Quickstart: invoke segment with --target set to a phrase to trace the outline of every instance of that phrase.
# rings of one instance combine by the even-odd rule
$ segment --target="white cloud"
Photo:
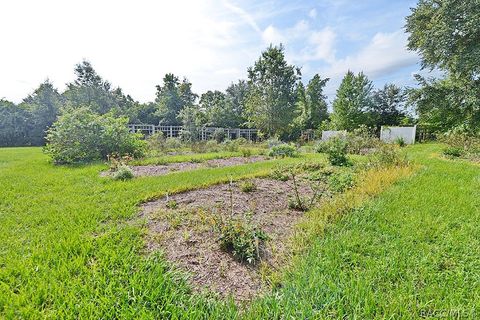
[[[272,25],[270,25],[263,31],[262,36],[263,42],[268,45],[272,44],[276,45],[281,43],[285,44],[287,42],[287,38],[282,34],[281,30],[277,29]]]
[[[400,30],[392,33],[379,33],[375,34],[369,43],[357,53],[332,62],[325,72],[331,76],[341,76],[349,69],[356,72],[363,71],[368,75],[372,77],[377,77],[382,76],[403,67],[411,65],[418,61],[418,56],[414,53],[406,50],[407,37],[403,31]]]
[[[314,8],[310,10],[308,16],[309,14],[309,17],[313,19],[317,17],[317,10]]]

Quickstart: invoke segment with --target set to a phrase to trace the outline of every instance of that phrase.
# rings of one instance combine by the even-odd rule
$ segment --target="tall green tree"
[[[297,135],[300,130],[307,129],[309,122],[311,118],[311,111],[308,106],[306,94],[305,89],[303,82],[299,81],[297,85],[296,92],[295,91],[296,99],[295,105],[296,111],[296,116],[293,122],[294,131],[295,131]]]
[[[239,81],[230,85],[226,90],[226,103],[229,104],[229,107],[232,111],[235,118],[235,122],[234,127],[242,127],[247,123],[246,114],[246,102],[249,91],[249,85],[247,81],[243,80],[239,80]]]
[[[414,105],[419,118],[419,124],[426,125],[436,131],[441,132],[445,132],[457,126],[462,126],[472,131],[480,131],[480,100],[478,96],[479,88],[470,87],[467,85],[474,85],[474,82],[468,81],[465,87],[465,83],[458,81],[458,78],[446,77],[442,79],[426,79],[418,75],[415,75],[420,87],[409,90],[409,104]]]
[[[421,55],[423,67],[438,68],[447,71],[453,76],[468,79],[478,79],[480,72],[480,22],[480,0],[420,0],[412,12],[406,19],[406,30],[409,34],[408,43],[408,48],[417,52]]]
[[[31,124],[31,113],[27,110],[7,100],[0,99],[0,147],[13,146],[22,146],[31,144],[30,130],[32,129]]]
[[[419,53],[422,59],[422,67],[432,69],[437,68],[445,72],[445,79],[427,80],[417,76],[420,88],[410,91],[410,103],[417,106],[417,111],[421,122],[426,122],[442,131],[448,130],[455,126],[460,125],[468,127],[471,131],[479,131],[480,125],[480,23],[480,0],[420,0],[406,20],[406,30],[409,34],[408,48]]]
[[[46,131],[55,121],[63,104],[63,99],[57,90],[49,80],[46,80],[30,95],[26,98],[23,101],[24,108],[31,113],[30,119],[32,128],[29,134],[31,138],[31,144],[36,145],[44,144],[45,141]]]
[[[328,108],[326,100],[326,97],[323,92],[325,86],[329,80],[329,78],[322,79],[319,74],[315,74],[313,78],[309,82],[306,89],[306,100],[309,111],[309,117],[306,124],[306,129],[315,129],[319,127],[322,122],[328,118]]]
[[[67,89],[63,94],[66,103],[71,107],[75,107],[86,106],[96,113],[103,114],[113,111],[119,115],[126,114],[128,110],[134,107],[134,102],[132,98],[124,95],[120,88],[113,89],[110,83],[98,75],[89,61],[85,60],[75,66],[75,73],[77,78],[74,82],[67,84]]]
[[[384,125],[399,125],[406,117],[406,91],[394,84],[385,84],[383,88],[375,90],[372,97],[371,124],[377,127]]]
[[[249,122],[266,134],[270,136],[277,135],[285,137],[288,133],[291,124],[295,116],[296,89],[296,85],[300,75],[300,70],[293,65],[289,65],[285,59],[284,49],[282,45],[279,46],[271,46],[261,54],[260,58],[256,61],[253,67],[249,68],[248,73],[250,89],[246,105]]]
[[[169,73],[164,76],[162,85],[157,85],[156,102],[158,107],[156,114],[159,116],[161,124],[170,125],[181,125],[181,121],[178,117],[180,113],[186,106],[190,106],[194,104],[197,97],[191,90],[191,83],[185,78],[182,82],[173,74]]]
[[[353,130],[363,124],[370,124],[369,111],[372,105],[372,97],[371,97],[373,86],[371,81],[361,72],[356,75],[351,71],[348,71],[344,77],[336,93],[336,97],[333,103],[333,112],[331,116],[333,126],[339,130]]]

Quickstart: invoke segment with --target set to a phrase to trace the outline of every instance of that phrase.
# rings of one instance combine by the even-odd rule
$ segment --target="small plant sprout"
[[[167,200],[166,207],[169,209],[175,209],[179,206],[178,205],[177,201],[172,199],[173,200]]]
[[[250,181],[245,181],[240,184],[240,190],[243,192],[247,193],[254,192],[257,188],[256,184],[254,182]]]

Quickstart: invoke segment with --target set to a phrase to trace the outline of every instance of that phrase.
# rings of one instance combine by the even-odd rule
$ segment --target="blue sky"
[[[407,37],[403,31],[404,20],[417,1],[398,0],[394,1],[382,0],[357,1],[349,0],[291,1],[258,1],[208,0],[197,1],[111,0],[98,1],[94,0],[72,1],[50,0],[17,0],[0,3],[0,33],[3,49],[0,53],[0,96],[18,102],[33,90],[42,81],[48,78],[61,90],[74,79],[73,66],[84,58],[90,60],[99,74],[140,101],[154,100],[155,85],[160,83],[164,74],[170,71],[191,81],[196,92],[201,93],[209,89],[223,90],[232,82],[247,76],[247,70],[269,44],[284,43],[288,61],[302,68],[305,83],[316,73],[332,79],[325,90],[332,99],[344,73],[349,69],[356,72],[364,71],[377,87],[391,81],[400,85],[414,85],[412,74],[420,70],[418,55],[405,49]]]

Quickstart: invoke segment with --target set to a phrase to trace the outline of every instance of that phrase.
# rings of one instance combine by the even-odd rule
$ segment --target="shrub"
[[[463,152],[463,150],[457,147],[448,146],[443,150],[443,154],[450,157],[458,157],[462,156]]]
[[[177,150],[182,148],[182,143],[180,139],[175,137],[170,137],[165,140],[165,148],[168,150]]]
[[[297,156],[297,148],[293,145],[284,143],[279,145],[273,146],[270,150],[268,155],[272,157],[293,157]]]
[[[254,182],[250,181],[245,181],[240,184],[240,190],[247,193],[255,191],[257,188]]]
[[[394,142],[396,142],[394,143],[400,147],[404,147],[406,144],[405,139],[402,137],[397,137]]]
[[[329,176],[328,183],[329,189],[335,192],[342,192],[354,186],[355,182],[355,178],[353,173],[350,171],[341,171],[339,172],[333,173],[333,174]]]
[[[330,163],[335,166],[344,166],[349,164],[347,156],[347,143],[345,140],[338,137],[333,137],[325,141],[320,143],[316,148],[317,152],[325,153],[327,154],[327,158]]]
[[[89,108],[81,107],[82,108],[70,109],[61,115],[48,131],[47,136],[47,144],[44,150],[50,155],[56,164],[65,164],[82,162],[86,162],[94,160],[106,159],[109,154],[117,154],[121,156],[129,154],[134,157],[139,157],[143,156],[146,150],[146,143],[139,134],[130,133],[127,126],[128,122],[128,118],[115,118],[111,114],[99,115],[92,112]]]
[[[147,138],[147,141],[149,149],[155,153],[166,150],[165,149],[165,144],[166,140],[162,132],[158,132],[154,134],[153,134]]]
[[[363,125],[358,128],[353,130],[353,132],[349,132],[346,136],[347,146],[347,152],[351,154],[363,154],[369,151],[368,150],[376,148],[379,145],[380,141],[370,129],[364,125]]]
[[[123,164],[119,166],[116,171],[114,171],[112,175],[112,179],[117,180],[124,180],[122,181],[128,180],[133,178],[134,176],[132,169],[128,166]]]
[[[182,129],[179,134],[179,137],[181,141],[186,142],[191,142],[195,141],[195,134],[191,131],[184,129]]]
[[[277,146],[282,144],[284,143],[277,138],[272,138],[268,140],[267,139],[266,144],[269,149],[275,146]]]
[[[399,148],[397,145],[387,144],[382,144],[370,157],[369,164],[375,166],[403,166],[408,164],[407,156],[403,153],[401,153]]]
[[[225,221],[222,221],[217,227],[220,234],[219,240],[221,249],[232,253],[234,257],[243,262],[246,262],[252,264],[260,259],[260,248],[268,238],[266,233],[246,219],[241,219],[229,218]]]
[[[218,128],[216,129],[215,129],[212,135],[212,138],[218,143],[219,143],[223,142],[226,138],[226,134],[224,129],[222,128]]]
[[[451,156],[458,157],[463,156],[469,158],[476,158],[480,156],[480,134],[475,132],[469,131],[462,127],[459,127],[452,130],[447,133],[442,137],[442,141],[448,145],[448,148],[444,150],[444,154]]]
[[[222,144],[223,149],[226,151],[233,152],[237,152],[239,148],[238,142],[236,140],[232,140],[226,139]]]
[[[220,147],[216,140],[210,140],[206,142],[205,147],[206,151],[209,152],[218,152],[220,149]]]
[[[243,157],[250,157],[253,153],[252,149],[248,148],[241,148],[240,151]]]
[[[246,138],[242,137],[240,137],[236,139],[237,143],[237,144],[241,145],[245,145],[249,143],[249,142]]]

